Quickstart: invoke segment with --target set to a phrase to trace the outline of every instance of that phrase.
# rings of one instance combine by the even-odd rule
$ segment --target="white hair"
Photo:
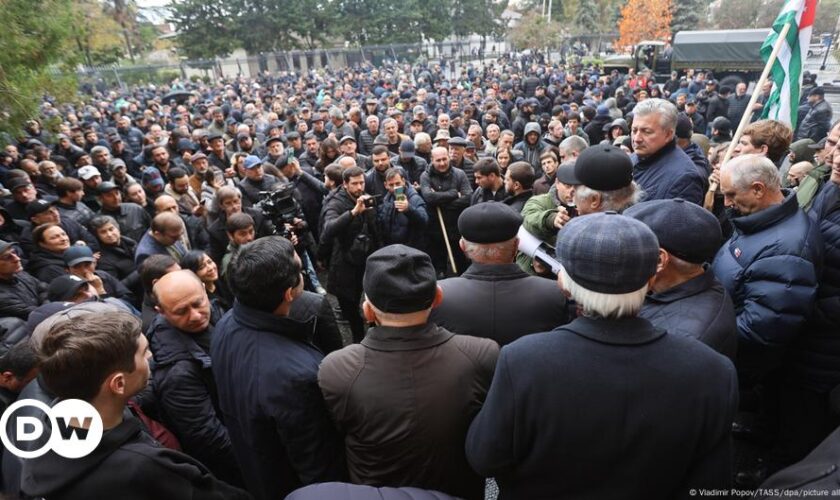
[[[609,191],[598,191],[584,185],[579,185],[575,187],[574,201],[577,206],[583,205],[585,201],[591,198],[597,194],[600,194],[601,200],[601,211],[613,211],[620,212],[641,201],[643,197],[644,193],[635,181],[631,181],[629,185],[625,187]]]
[[[668,100],[656,98],[649,98],[635,105],[633,109],[633,113],[634,117],[645,116],[651,114],[658,114],[661,127],[668,130],[675,130],[677,122],[678,111],[675,105]]]
[[[433,141],[432,140],[428,133],[422,132],[420,132],[415,135],[414,141],[416,146],[418,146],[424,144],[429,144]]]
[[[772,161],[763,155],[753,154],[745,154],[732,159],[722,166],[721,173],[726,172],[730,173],[732,185],[738,190],[742,190],[746,189],[755,182],[761,182],[768,190],[775,191],[781,190],[781,179],[778,168],[774,165]]]
[[[561,268],[560,277],[563,287],[579,305],[584,316],[615,319],[636,316],[644,303],[648,289],[647,282],[640,290],[621,294],[606,294],[589,290],[576,283],[568,274],[565,268]]]
[[[573,151],[578,154],[588,147],[586,140],[579,136],[575,135],[566,138],[559,144],[559,148],[568,152]]]

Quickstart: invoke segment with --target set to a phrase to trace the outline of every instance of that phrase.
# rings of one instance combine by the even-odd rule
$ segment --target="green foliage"
[[[824,33],[833,33],[840,13],[840,0],[821,0],[818,5],[817,10],[817,15],[814,21],[813,30],[812,32],[814,36]]]
[[[174,24],[178,33],[177,42],[183,56],[192,59],[212,58],[217,56],[222,57],[229,55],[239,44],[236,34],[237,27],[233,21],[233,11],[230,7],[230,2],[215,0],[174,0],[170,6],[172,14],[171,20]]]
[[[774,20],[781,10],[784,0],[722,0],[719,6],[712,13],[712,29],[733,29],[766,28],[771,26]]]
[[[520,19],[518,24],[509,34],[511,41],[518,50],[531,49],[535,49],[547,47],[558,47],[563,33],[560,23],[554,22],[548,23],[547,19],[536,13],[528,13]]]
[[[693,30],[697,29],[700,23],[700,19],[705,16],[708,3],[703,0],[682,0],[679,2],[674,2],[672,9],[671,32],[675,35],[678,31],[689,30]]]
[[[49,94],[64,102],[71,101],[77,87],[71,67],[76,61],[71,58],[75,52],[71,46],[73,32],[76,26],[72,0],[0,0],[0,9],[3,13],[3,33],[0,37],[0,131],[17,135],[27,120],[37,116],[38,107],[44,94]]]
[[[174,0],[170,7],[172,12],[171,20],[179,33],[177,43],[183,55],[189,58],[207,58],[227,55],[239,46],[251,54],[284,50],[317,47],[345,41],[358,45],[366,45],[419,42],[425,38],[440,41],[453,34],[461,36],[475,33],[481,35],[501,35],[504,29],[499,19],[507,4],[507,0],[404,0],[400,2],[387,0]]]
[[[599,30],[596,8],[597,6],[593,3],[583,3],[578,9],[574,20],[575,32],[582,34],[590,34],[597,33]]]

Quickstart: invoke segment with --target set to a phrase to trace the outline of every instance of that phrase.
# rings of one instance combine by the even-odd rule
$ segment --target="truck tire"
[[[720,87],[727,86],[734,92],[736,86],[740,83],[746,83],[745,79],[738,75],[728,75],[721,79],[720,83]]]

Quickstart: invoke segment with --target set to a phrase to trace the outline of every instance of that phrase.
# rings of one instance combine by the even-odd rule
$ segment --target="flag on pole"
[[[763,109],[762,118],[770,118],[789,124],[794,130],[797,124],[797,116],[804,63],[810,41],[818,0],[786,0],[781,12],[774,22],[771,30],[760,50],[763,60],[767,62],[785,24],[792,24],[776,60],[773,64],[769,78],[774,83],[771,93]]]

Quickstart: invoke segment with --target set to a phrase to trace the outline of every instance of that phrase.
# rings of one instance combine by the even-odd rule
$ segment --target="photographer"
[[[397,168],[391,168],[385,172],[385,186],[388,191],[377,208],[377,217],[380,231],[384,245],[404,244],[424,251],[424,233],[429,220],[425,202],[416,189],[409,185],[401,169]]]
[[[364,274],[366,258],[380,246],[376,228],[375,211],[371,202],[373,198],[365,193],[365,180],[364,171],[356,166],[345,170],[342,175],[343,185],[325,204],[321,245],[333,245],[329,269],[329,292],[336,296],[345,318],[350,324],[354,342],[360,342],[364,336],[364,325],[360,310],[360,302],[362,294],[362,278]]]

